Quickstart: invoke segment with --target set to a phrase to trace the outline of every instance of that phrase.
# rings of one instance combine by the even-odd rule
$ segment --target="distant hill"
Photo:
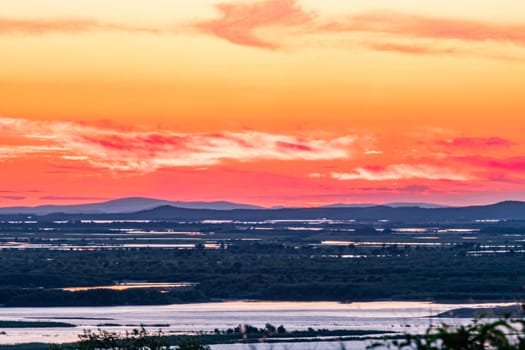
[[[44,215],[54,213],[79,214],[106,214],[131,213],[155,208],[166,205],[183,208],[198,209],[233,210],[234,209],[260,209],[261,207],[250,205],[223,201],[205,202],[192,202],[170,201],[151,198],[135,197],[129,197],[102,202],[74,205],[45,205],[33,207],[12,207],[0,208],[0,215],[5,214],[29,214]]]
[[[192,209],[176,207],[169,205],[164,205],[156,208],[130,213],[102,214],[55,214],[47,216],[48,220],[69,219],[87,219],[152,220],[187,220],[191,221],[206,220],[233,220],[250,221],[273,220],[311,220],[323,218],[337,220],[352,220],[375,222],[379,220],[387,220],[392,222],[415,223],[432,223],[471,222],[475,220],[525,220],[525,202],[515,202],[509,201],[485,206],[450,207],[442,208],[398,207],[381,206],[344,208],[295,208],[273,209],[237,209],[225,210],[203,209]]]
[[[390,203],[384,204],[384,206],[395,207],[393,208],[402,207],[410,207],[431,208],[443,208],[448,206],[437,204],[432,203],[416,202],[394,202]],[[337,203],[335,204],[331,204],[322,207],[327,208],[349,208],[370,207],[379,206],[379,204],[375,203],[348,204],[344,203]]]
[[[473,319],[471,318],[490,317],[496,317],[498,318],[508,316],[515,318],[521,318],[525,316],[525,305],[515,304],[514,305],[504,306],[499,306],[479,308],[460,308],[447,311],[439,314],[433,317],[444,318],[466,318]]]
[[[335,203],[333,204],[325,205],[320,208],[359,208],[370,207],[379,206],[379,204],[375,203],[360,203],[356,204],[348,203]]]
[[[430,208],[443,208],[450,207],[450,206],[439,204],[434,203],[416,202],[395,202],[386,204],[387,206],[394,207],[411,207]]]
[[[102,202],[89,203],[76,205],[44,205],[32,207],[26,206],[0,208],[0,215],[7,214],[30,214],[43,215],[55,213],[78,214],[101,214],[130,213],[152,209],[166,205],[180,208],[193,209],[229,210],[240,209],[263,209],[263,207],[252,205],[224,201],[200,202],[169,201],[160,199],[140,197],[129,197]],[[392,203],[386,205],[392,207],[411,207],[432,208],[443,207],[435,204],[423,203]],[[350,208],[373,207],[378,205],[373,203],[367,204],[349,204],[340,203],[324,206],[321,208]],[[271,209],[287,209],[287,207],[281,206],[276,206]]]

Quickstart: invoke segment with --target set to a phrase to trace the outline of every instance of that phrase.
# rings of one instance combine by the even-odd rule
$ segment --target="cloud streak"
[[[438,180],[463,181],[467,181],[471,179],[469,175],[462,174],[449,168],[427,165],[394,164],[383,168],[369,168],[361,167],[354,169],[349,173],[333,172],[329,175],[334,179],[342,181],[360,180],[373,181],[383,181],[398,180],[415,179]]]
[[[514,175],[519,174],[525,174],[525,156],[520,156],[504,158],[497,158],[481,156],[477,156],[473,155],[473,156],[458,157],[454,158],[461,163],[487,170],[502,171],[507,172]]]
[[[362,46],[368,49],[375,51],[395,52],[400,53],[415,55],[431,55],[456,54],[461,53],[458,49],[454,48],[442,48],[434,46],[430,46],[423,44],[407,44],[391,42],[367,42],[362,44]]]
[[[263,39],[256,35],[256,30],[267,27],[298,27],[311,24],[313,20],[313,15],[308,13],[301,8],[295,0],[270,0],[253,3],[223,3],[216,5],[216,9],[221,13],[219,18],[207,21],[200,22],[195,24],[196,28],[205,33],[211,34],[235,44],[266,49],[279,49],[281,45],[270,39]]]
[[[165,31],[157,28],[149,27],[133,26],[115,23],[108,23],[102,22],[92,19],[81,19],[83,18],[70,19],[72,18],[43,20],[39,19],[18,19],[0,18],[0,34],[14,34],[35,35],[55,33],[66,33],[70,34],[90,32],[103,30],[110,31],[130,32],[141,33],[158,34]]]
[[[461,148],[472,148],[477,149],[479,148],[510,147],[514,145],[512,141],[498,137],[462,137],[444,141],[439,141],[438,144],[444,146],[454,147]]]
[[[23,200],[27,197],[23,196],[7,195],[2,195],[0,198],[9,200],[18,201]]]
[[[216,37],[237,45],[269,50],[277,50],[284,49],[286,45],[281,41],[282,33],[297,36],[351,34],[352,47],[381,52],[394,52],[412,55],[475,55],[493,59],[522,61],[523,57],[485,49],[467,44],[476,44],[488,42],[512,44],[525,49],[525,25],[496,23],[450,18],[435,17],[396,12],[380,11],[336,16],[324,18],[314,10],[306,10],[298,0],[262,0],[257,2],[225,2],[214,5],[219,15],[215,18],[197,21],[189,25],[193,30]],[[89,18],[32,19],[0,17],[0,35],[39,35],[56,33],[71,34],[87,33],[97,31],[107,31],[155,34],[170,34],[176,32],[172,25],[161,27],[105,22]],[[279,28],[281,37],[263,31],[269,28]]]
[[[317,12],[305,10],[297,0],[265,0],[253,3],[237,2],[226,2],[216,5],[219,15],[216,19],[197,22],[192,26],[201,32],[212,35],[238,45],[271,50],[281,49],[284,45],[275,37],[265,36],[260,33],[260,29],[269,28],[286,28],[295,34],[304,35],[321,34],[325,35],[349,33],[354,35],[357,42],[353,45],[375,51],[385,51],[416,55],[468,54],[479,55],[494,59],[515,59],[517,58],[492,52],[483,53],[450,41],[460,41],[466,43],[479,43],[486,42],[509,43],[525,48],[525,24],[509,25],[462,19],[443,18],[384,11],[380,11],[323,18]],[[359,43],[363,36],[373,36],[367,41]],[[390,36],[385,38],[385,34]]]
[[[106,200],[110,199],[106,197],[102,197],[82,196],[42,196],[38,199],[48,201],[73,201],[92,200]]]
[[[322,29],[333,32],[361,32],[384,33],[413,37],[432,39],[452,39],[464,41],[475,42],[491,41],[498,42],[507,42],[522,46],[525,46],[525,25],[507,25],[477,21],[432,17],[391,12],[371,12],[347,17],[346,20],[335,20],[330,23],[323,25]]]
[[[14,146],[0,144],[0,152],[4,159],[28,157],[56,157],[71,162],[87,162],[93,167],[110,169],[116,171],[128,171],[147,172],[162,168],[215,165],[228,161],[247,162],[261,160],[328,160],[349,158],[359,137],[352,135],[335,137],[328,139],[268,133],[256,131],[230,132],[207,134],[184,134],[171,131],[123,131],[107,128],[88,126],[70,122],[50,121],[45,122],[11,118],[0,118],[0,130],[3,134],[21,139],[25,144]]]

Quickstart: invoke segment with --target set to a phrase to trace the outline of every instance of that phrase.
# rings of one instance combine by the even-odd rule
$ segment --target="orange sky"
[[[411,201],[453,204],[488,203],[506,199],[525,199],[525,145],[523,141],[525,73],[525,3],[515,0],[417,1],[274,0],[232,1],[112,0],[110,5],[106,0],[3,0],[0,6],[0,45],[2,52],[0,70],[0,206],[85,202],[127,196],[147,196],[178,200],[228,200],[265,205],[315,205],[338,202],[354,203]]]

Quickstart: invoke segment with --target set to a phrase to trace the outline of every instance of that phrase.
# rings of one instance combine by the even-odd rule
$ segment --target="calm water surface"
[[[303,330],[310,327],[315,328],[395,331],[402,332],[423,332],[432,324],[443,321],[450,324],[467,323],[469,319],[434,319],[429,316],[461,307],[483,307],[505,304],[437,304],[426,302],[358,302],[347,304],[332,302],[259,302],[238,301],[234,302],[149,306],[16,308],[0,308],[0,320],[23,321],[46,321],[65,322],[75,324],[77,328],[19,329],[0,329],[0,344],[9,344],[35,342],[60,343],[78,340],[76,336],[84,330],[95,330],[99,328],[120,332],[139,327],[141,323],[152,332],[161,329],[168,334],[183,332],[212,331],[217,328],[222,330],[235,327],[240,324],[250,324],[257,327],[263,327],[268,322],[277,326],[282,324],[289,330]],[[307,347],[297,348],[306,349],[336,349],[335,344],[309,343]],[[354,347],[361,342],[349,342],[347,349],[360,349],[365,347]],[[234,346],[228,344],[228,349],[250,349],[244,345]],[[286,344],[287,349],[295,349],[298,345]],[[266,344],[258,344],[257,349],[267,349]],[[227,350],[222,346],[214,346],[213,350]],[[281,345],[272,344],[274,350],[279,350]],[[120,326],[104,326],[104,324],[117,324]]]

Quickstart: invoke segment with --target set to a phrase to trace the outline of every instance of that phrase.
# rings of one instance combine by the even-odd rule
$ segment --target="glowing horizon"
[[[219,1],[199,0],[187,5],[167,0],[112,1],[112,6],[101,0],[26,0],[4,0],[0,20],[0,43],[3,47],[0,88],[0,206],[77,203],[136,196],[186,201],[224,200],[260,205],[311,206],[338,203],[430,202],[451,205],[494,203],[503,200],[525,200],[525,144],[523,140],[525,69],[525,5],[514,1],[434,1],[423,5],[413,0],[363,2],[296,0]]]

